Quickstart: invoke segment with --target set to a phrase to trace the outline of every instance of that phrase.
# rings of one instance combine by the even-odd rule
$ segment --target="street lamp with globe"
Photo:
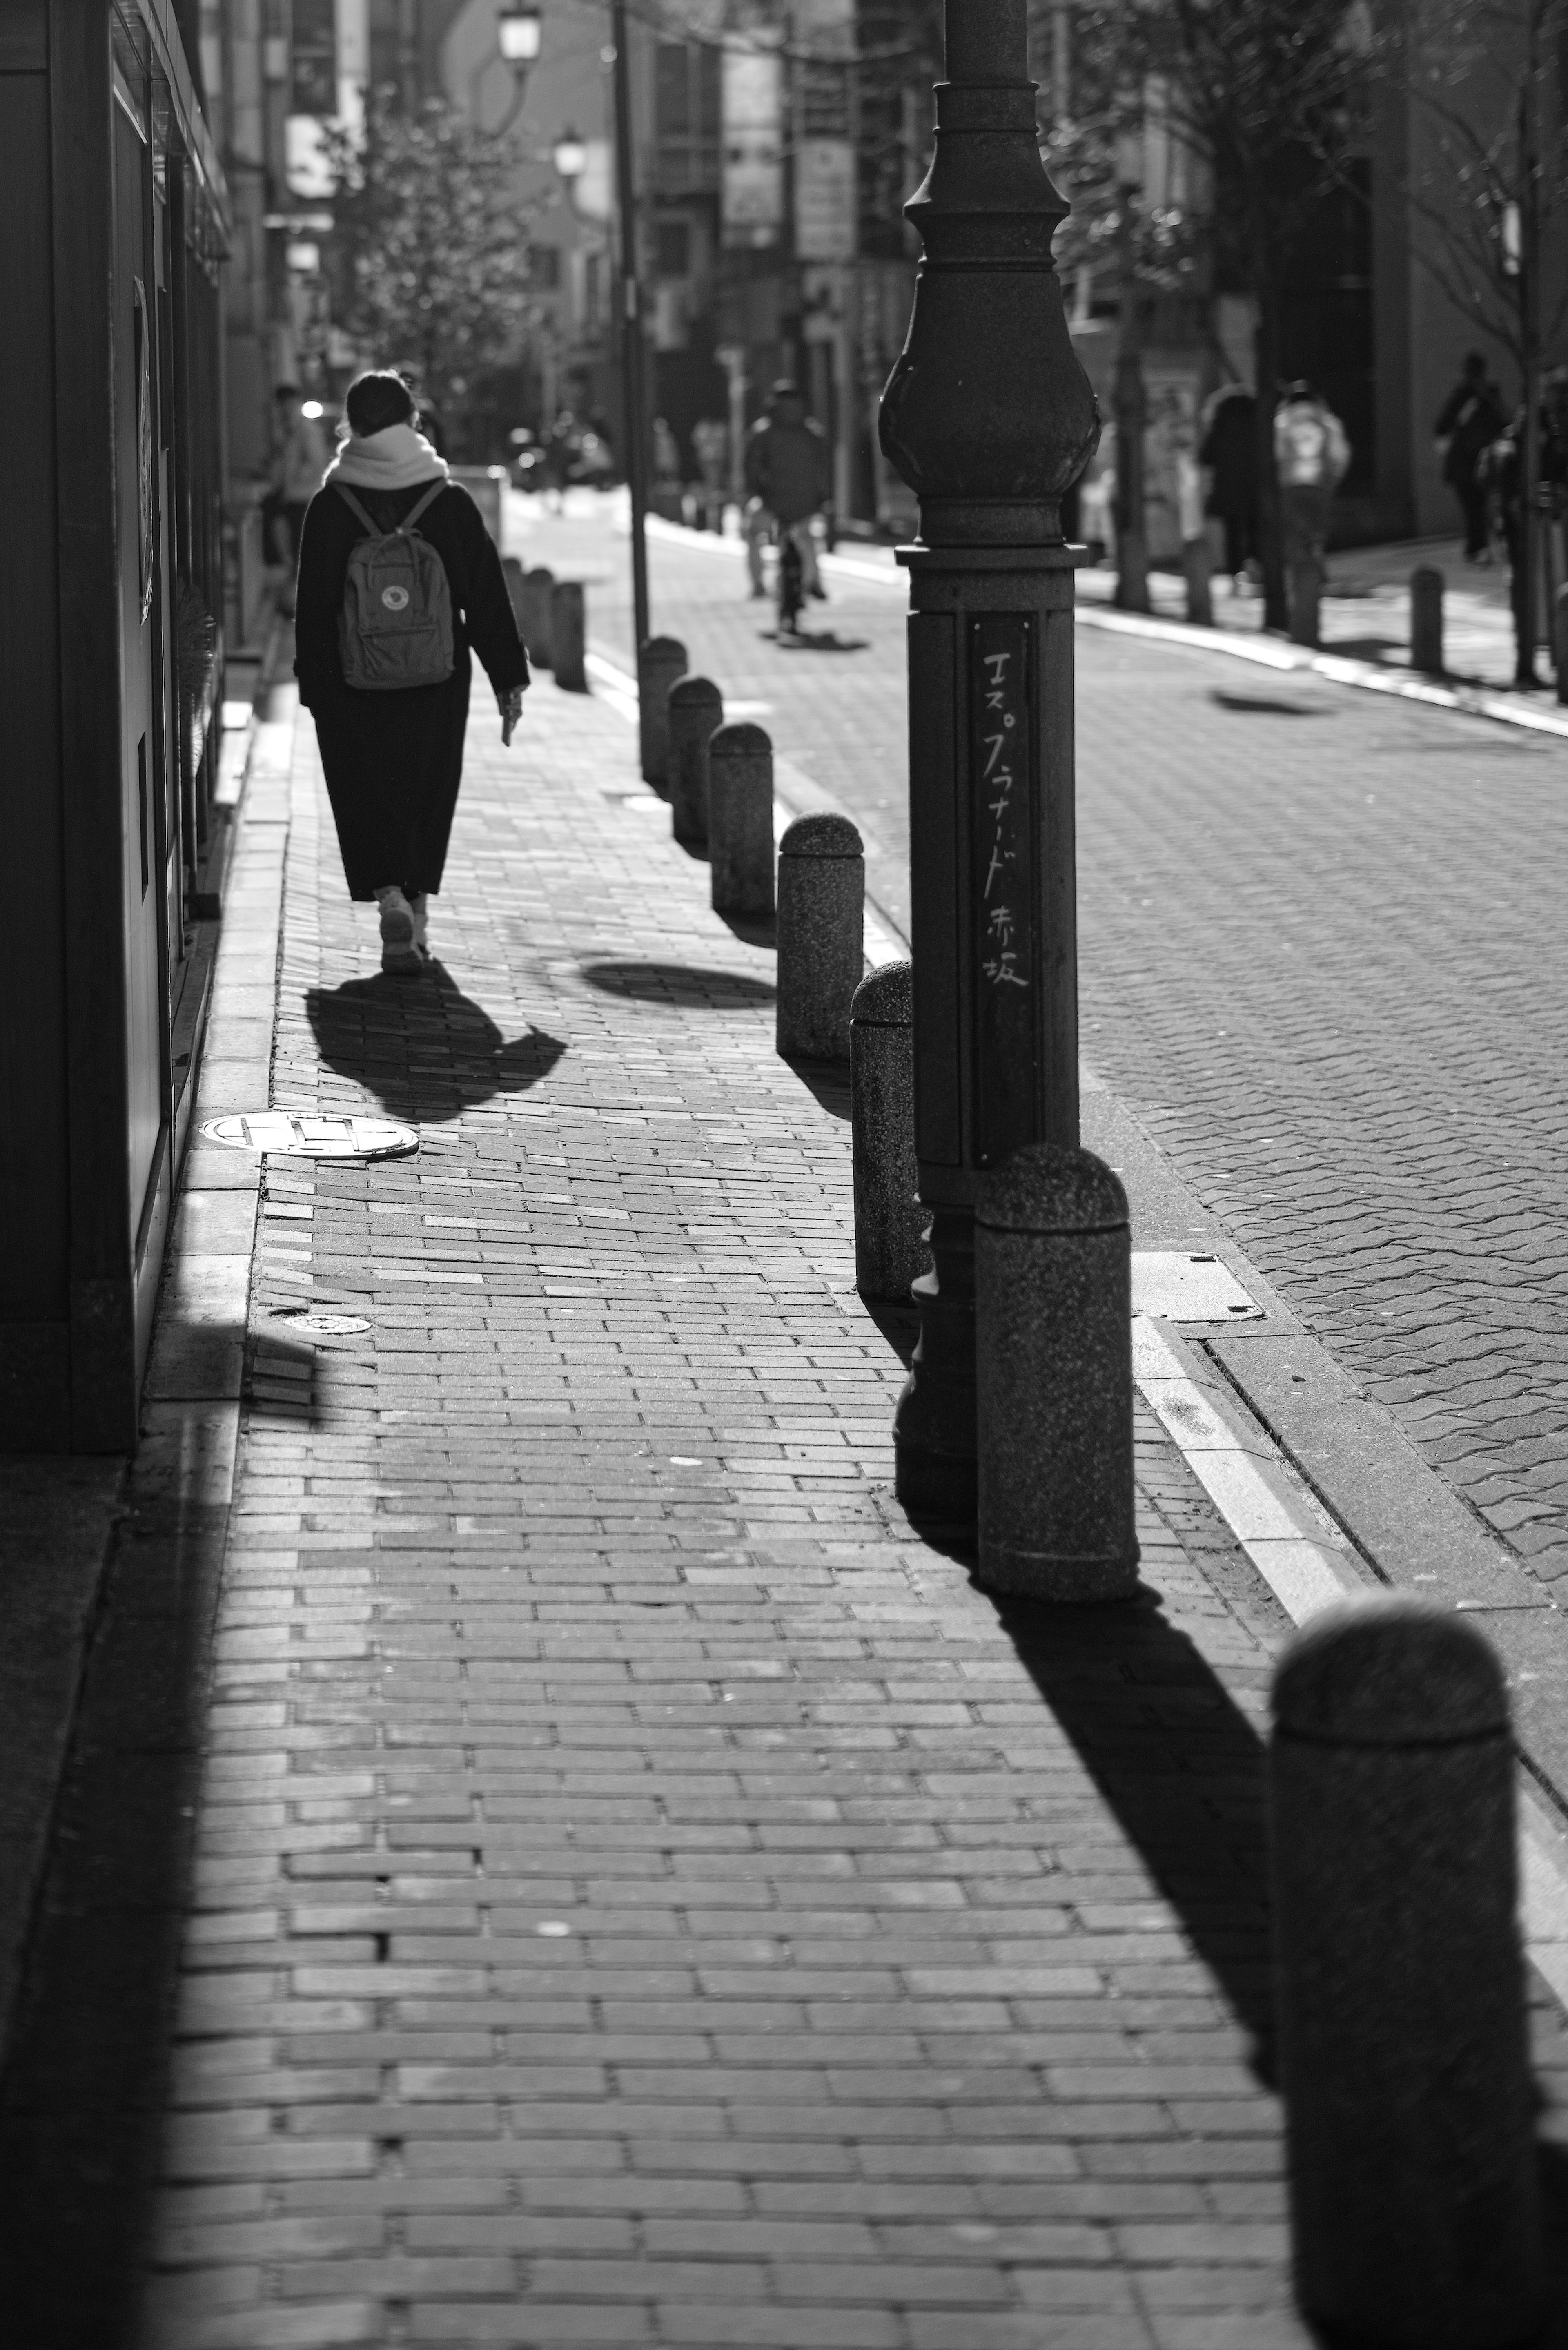
[[[503,7],[497,17],[497,37],[501,56],[514,72],[513,101],[498,130],[504,132],[518,115],[525,98],[529,68],[539,59],[543,37],[543,15],[540,7],[518,3]]]

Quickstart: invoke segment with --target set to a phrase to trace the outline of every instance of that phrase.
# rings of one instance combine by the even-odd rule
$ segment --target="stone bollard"
[[[1137,1588],[1134,1494],[1130,1230],[1126,1191],[1110,1168],[1075,1146],[1038,1143],[1016,1151],[980,1180],[975,1214],[975,1340],[980,1581],[992,1588],[1050,1602],[1102,1602],[1129,1598]]]
[[[1186,591],[1185,616],[1189,624],[1206,626],[1213,625],[1211,585],[1211,564],[1207,534],[1183,541],[1182,562]]]
[[[848,818],[816,812],[797,818],[787,827],[780,846],[778,870],[776,1050],[782,1056],[847,1062],[850,1055],[849,1020],[852,999],[863,975],[864,855],[860,835]]]
[[[525,650],[532,665],[544,671],[552,668],[551,605],[554,585],[553,574],[546,568],[537,567],[523,574],[523,632]]]
[[[1409,580],[1410,644],[1411,667],[1435,678],[1445,674],[1443,639],[1444,628],[1443,603],[1445,588],[1444,574],[1434,568],[1422,567],[1412,573]]]
[[[1554,630],[1552,650],[1555,667],[1556,697],[1559,702],[1568,704],[1568,583],[1557,589],[1554,598]]]
[[[584,588],[579,582],[556,582],[551,598],[550,637],[554,672],[557,686],[568,691],[586,692],[588,689],[584,663],[586,627]]]
[[[668,699],[669,758],[668,770],[674,836],[684,847],[705,849],[708,837],[709,749],[710,738],[722,723],[722,699],[717,684],[703,676],[680,678],[670,688]]]
[[[850,1050],[857,1290],[868,1302],[909,1305],[914,1281],[930,1269],[931,1256],[924,1236],[930,1218],[919,1201],[914,1120],[913,993],[911,964],[905,959],[881,966],[860,983],[851,1003]]]
[[[668,637],[655,637],[645,641],[639,649],[638,664],[640,766],[643,778],[664,797],[670,797],[668,694],[674,682],[687,671],[687,650],[680,640]]]
[[[524,572],[520,562],[515,556],[505,556],[501,563],[514,621],[521,638],[524,633]]]
[[[1529,2340],[1542,2314],[1544,2282],[1516,1896],[1513,1764],[1504,1678],[1486,1641],[1461,1617],[1404,1596],[1325,1610],[1292,1644],[1275,1671],[1270,1760],[1277,1981],[1296,2289],[1304,2314],[1344,2337],[1398,2350],[1497,2350]]]
[[[716,913],[759,917],[773,914],[775,905],[773,760],[772,743],[764,730],[748,721],[722,725],[709,741],[709,850],[712,907]]]

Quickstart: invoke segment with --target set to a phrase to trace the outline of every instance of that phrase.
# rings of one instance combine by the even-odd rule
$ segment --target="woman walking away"
[[[351,899],[379,904],[383,972],[417,974],[427,964],[427,896],[439,890],[462,773],[473,647],[498,698],[504,743],[510,743],[530,676],[497,553],[473,502],[416,428],[414,400],[402,377],[384,370],[359,376],[347,393],[348,438],[306,511],[297,588],[296,676],[314,720]]]

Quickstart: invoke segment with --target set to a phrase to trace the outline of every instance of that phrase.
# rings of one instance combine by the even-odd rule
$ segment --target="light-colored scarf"
[[[337,480],[355,489],[396,490],[450,477],[448,466],[431,444],[411,424],[396,424],[363,437],[352,435],[339,446],[338,453],[323,476],[323,486]]]

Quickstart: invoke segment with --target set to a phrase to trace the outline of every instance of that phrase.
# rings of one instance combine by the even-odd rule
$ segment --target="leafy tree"
[[[527,320],[529,286],[529,213],[517,192],[517,152],[507,134],[483,130],[441,98],[429,98],[412,111],[403,110],[395,87],[370,92],[360,137],[335,126],[328,134],[330,161],[338,183],[336,210],[347,251],[342,301],[345,325],[359,344],[391,363],[410,359],[437,404],[461,411],[472,382],[515,356]]]

